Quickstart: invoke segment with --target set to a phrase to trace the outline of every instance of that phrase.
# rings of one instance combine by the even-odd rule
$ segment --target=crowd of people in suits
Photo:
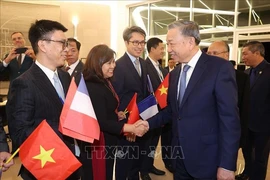
[[[189,179],[248,180],[264,180],[266,176],[270,144],[270,124],[268,119],[270,114],[270,64],[264,59],[265,49],[259,41],[252,41],[245,44],[242,50],[242,59],[246,65],[252,67],[244,73],[235,69],[229,61],[229,45],[223,41],[212,42],[206,53],[201,51],[199,46],[200,40],[199,25],[193,21],[183,20],[175,21],[168,26],[167,39],[167,50],[169,54],[168,67],[162,68],[159,60],[164,57],[165,45],[161,39],[154,37],[147,40],[145,31],[137,26],[127,27],[123,33],[123,38],[126,48],[124,55],[117,60],[115,52],[106,45],[96,45],[90,50],[84,64],[79,58],[81,45],[79,41],[73,38],[66,38],[64,33],[68,30],[59,22],[48,20],[39,20],[32,24],[29,30],[29,37],[32,47],[27,49],[22,53],[17,53],[16,49],[25,47],[25,41],[22,33],[16,32],[11,35],[14,47],[3,59],[0,65],[0,73],[9,73],[11,83],[8,95],[6,110],[13,151],[19,147],[44,118],[47,122],[82,163],[81,168],[73,173],[68,179],[76,179],[89,180],[93,179],[92,163],[89,159],[93,144],[71,138],[60,133],[58,129],[60,114],[65,100],[55,87],[54,77],[58,76],[62,93],[66,96],[72,76],[77,85],[83,77],[101,130],[100,138],[105,140],[104,144],[107,154],[103,159],[106,165],[104,172],[107,180],[140,180],[151,180],[149,173],[163,176],[166,172],[154,167],[154,156],[158,142],[161,138],[162,157],[165,167],[172,173],[175,180]],[[159,108],[159,113],[146,121],[140,120],[133,124],[128,124],[128,115],[125,111],[134,94],[137,93],[137,104],[151,94],[148,85],[148,74],[155,92],[168,73],[170,72],[167,105],[164,109]],[[10,156],[3,128],[0,120],[0,165],[4,172],[15,162],[4,163]],[[235,176],[238,148],[242,148],[245,162],[245,168],[242,174]],[[23,165],[19,172],[23,179],[36,179]],[[148,56],[145,60],[141,58],[146,45]],[[123,156],[114,156],[119,151],[123,152]]]

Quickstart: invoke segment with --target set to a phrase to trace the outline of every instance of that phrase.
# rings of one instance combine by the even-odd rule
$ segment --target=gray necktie
[[[180,83],[179,94],[178,98],[179,106],[180,106],[186,89],[186,78],[187,72],[190,67],[189,65],[186,65],[183,67],[183,71],[180,78]]]
[[[139,75],[140,76],[141,76],[140,65],[140,63],[138,58],[136,58],[135,62],[134,60],[135,67]]]
[[[64,102],[65,98],[64,92],[62,87],[61,84],[60,80],[56,72],[55,71],[53,78],[54,82],[54,86],[58,94],[60,99],[61,99],[62,102]]]

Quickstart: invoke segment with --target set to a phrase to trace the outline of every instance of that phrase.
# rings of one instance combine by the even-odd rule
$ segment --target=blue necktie
[[[179,107],[180,107],[182,101],[186,88],[186,78],[187,72],[190,67],[189,65],[184,65],[180,79],[179,95],[178,97]]]
[[[60,99],[61,99],[62,102],[64,102],[65,98],[64,92],[62,87],[61,84],[60,80],[56,72],[55,71],[53,78],[54,82],[54,86],[58,94]]]
[[[250,73],[250,87],[252,87],[255,82],[256,78],[256,70],[253,68],[251,68]]]

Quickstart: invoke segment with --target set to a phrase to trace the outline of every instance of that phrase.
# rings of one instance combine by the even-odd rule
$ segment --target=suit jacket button
[[[181,120],[180,116],[179,118],[178,116],[178,120]]]

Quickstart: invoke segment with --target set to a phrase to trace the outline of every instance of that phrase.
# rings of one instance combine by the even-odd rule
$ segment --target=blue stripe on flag
[[[141,113],[148,109],[148,108],[157,104],[155,97],[151,94],[152,95],[150,95],[146,98],[140,102],[138,104],[138,108],[140,113]]]

